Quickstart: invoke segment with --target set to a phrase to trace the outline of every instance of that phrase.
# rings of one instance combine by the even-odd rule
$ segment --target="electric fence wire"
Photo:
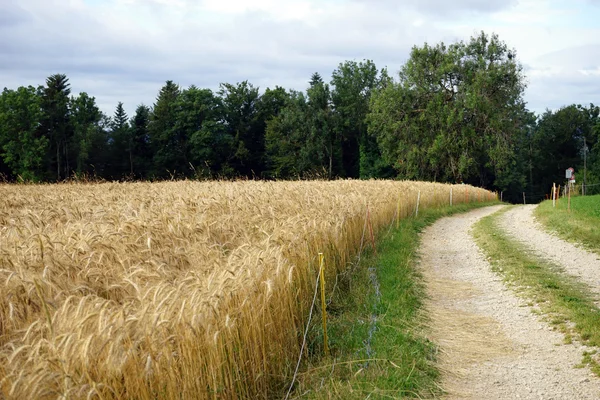
[[[310,310],[308,319],[304,333],[303,340],[293,378],[286,395],[285,398],[287,400],[290,395],[298,373],[301,361],[305,346],[309,328],[312,317],[318,291],[318,285],[320,280],[318,274],[317,276],[312,303]]]
[[[320,279],[318,274],[315,284],[315,288],[312,302],[306,327],[304,333],[301,348],[292,381],[285,396],[285,400],[289,398],[298,373],[305,347],[309,328],[312,317],[318,291],[318,286]],[[357,256],[356,265],[359,265],[361,259],[362,251],[364,247],[364,241],[367,227],[368,219],[368,211],[365,216],[365,221],[363,229],[361,241],[358,254]],[[329,304],[331,303],[337,284],[337,274],[336,277],[336,282],[330,298]],[[380,296],[379,288],[377,290]]]

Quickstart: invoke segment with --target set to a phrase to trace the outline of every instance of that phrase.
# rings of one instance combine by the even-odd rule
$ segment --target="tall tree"
[[[307,173],[312,172],[317,168],[318,162],[314,158],[316,152],[311,149],[312,143],[309,138],[308,106],[306,96],[301,92],[291,91],[285,105],[276,116],[267,122],[266,135],[266,163],[269,177],[280,179],[286,179],[292,177],[300,177]]]
[[[158,96],[150,118],[149,131],[149,135],[153,153],[153,175],[158,178],[162,178],[184,174],[190,168],[184,167],[178,171],[176,165],[181,165],[181,160],[177,159],[181,152],[181,144],[174,130],[177,120],[177,109],[180,92],[179,86],[169,80],[161,89]]]
[[[340,137],[335,129],[336,123],[335,116],[332,109],[330,88],[321,78],[318,73],[314,73],[311,78],[310,86],[307,90],[308,103],[309,135],[308,139],[314,147],[315,154],[320,164],[327,172],[328,179],[332,179],[335,175],[340,176],[342,171],[341,160],[341,144]]]
[[[232,172],[227,164],[227,159],[231,146],[232,140],[223,122],[221,99],[208,89],[202,89],[192,86],[182,92],[179,98],[177,110],[177,121],[175,129],[181,143],[187,143],[182,149],[187,155],[182,154],[180,159],[188,161],[188,165],[193,168],[197,177],[208,177],[218,174],[230,175]]]
[[[83,92],[77,97],[72,97],[70,103],[70,121],[72,125],[74,134],[72,144],[72,149],[75,156],[76,164],[76,170],[78,174],[85,174],[102,175],[104,171],[104,167],[106,155],[107,139],[104,131],[100,126],[100,122],[103,116],[96,104],[94,97],[90,97],[87,93]]]
[[[529,184],[532,192],[537,193],[545,193],[553,182],[560,182],[564,180],[565,170],[570,167],[576,168],[578,182],[583,180],[584,156],[584,146],[588,149],[594,149],[597,144],[594,129],[598,122],[598,108],[592,104],[589,108],[578,105],[565,106],[553,112],[548,110],[538,118],[537,127],[533,133],[531,143],[531,176]],[[589,165],[590,171],[594,171],[594,160],[591,156]]]
[[[525,87],[521,66],[516,60],[515,54],[496,35],[488,36],[484,32],[470,39],[469,43],[459,42],[448,47],[442,43],[435,46],[414,47],[409,60],[401,70],[398,83],[390,83],[373,97],[369,119],[369,131],[377,137],[385,159],[395,167],[402,177],[409,178],[449,181],[465,181],[483,186],[489,186],[502,181],[501,176],[510,172],[514,151],[514,139],[519,132],[526,117],[522,95]]]
[[[31,86],[27,87],[19,87],[16,91],[5,89],[0,96],[0,155],[5,165],[10,168],[13,175],[28,181],[37,181],[43,177],[42,165],[48,146],[48,139],[40,134],[39,129],[43,114],[41,108],[42,99],[40,90]]]
[[[49,139],[49,147],[48,162],[56,172],[56,179],[60,180],[69,176],[71,169],[71,155],[69,147],[70,146],[73,134],[69,118],[69,104],[70,86],[67,76],[63,74],[56,74],[49,76],[46,80],[46,85],[43,95],[42,107],[45,117],[42,123],[43,134]]]
[[[111,170],[111,176],[117,179],[127,175],[133,175],[133,143],[128,118],[123,106],[123,102],[118,102],[112,119],[110,136]]]
[[[592,128],[589,137],[591,143],[588,145],[589,153],[585,155],[588,156],[588,160],[589,164],[587,166],[589,169],[590,173],[587,178],[589,183],[596,184],[600,184],[600,111],[600,107],[594,106],[591,113],[592,119]],[[591,194],[600,194],[600,186],[594,186],[592,191],[586,191]]]
[[[338,129],[342,144],[343,169],[346,177],[357,178],[385,177],[394,172],[391,168],[382,163],[379,149],[375,138],[367,133],[366,117],[369,111],[369,104],[372,91],[388,80],[386,71],[382,70],[380,75],[374,63],[370,59],[363,62],[347,61],[340,64],[333,73],[331,82],[332,88],[332,101],[335,111],[338,115]]]
[[[232,147],[227,161],[239,175],[250,177],[261,175],[264,169],[264,132],[258,120],[257,105],[259,98],[259,90],[247,81],[244,81],[235,85],[223,82],[218,93],[221,98],[223,110],[223,118],[232,142]]]
[[[131,163],[131,175],[139,179],[143,179],[148,176],[152,161],[152,153],[150,145],[149,125],[151,112],[150,108],[141,103],[136,109],[135,116],[130,120],[131,133],[130,137]]]

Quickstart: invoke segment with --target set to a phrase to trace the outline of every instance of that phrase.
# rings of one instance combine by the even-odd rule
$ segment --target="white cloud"
[[[530,107],[536,111],[593,98],[600,65],[599,55],[600,29],[589,15],[600,10],[590,1],[500,0],[460,0],[453,2],[438,0],[410,0],[403,2],[392,0],[202,0],[24,0],[19,2],[0,2],[0,85],[11,87],[42,84],[46,76],[59,72],[69,75],[74,92],[85,91],[96,97],[104,110],[111,114],[117,101],[123,101],[130,114],[140,101],[151,105],[164,80],[171,79],[185,86],[192,84],[217,90],[219,82],[235,82],[247,79],[261,87],[278,85],[301,90],[305,88],[312,72],[318,71],[326,78],[343,60],[367,58],[395,73],[406,59],[412,46],[442,41],[465,40],[481,30],[498,33],[509,46],[516,48],[519,59],[525,64],[529,82],[526,97]]]

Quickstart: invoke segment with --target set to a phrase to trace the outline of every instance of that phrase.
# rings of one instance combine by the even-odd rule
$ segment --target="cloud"
[[[592,6],[588,0],[564,2],[533,0],[490,1],[460,0],[453,2],[433,0],[399,2],[391,0],[202,0],[25,0],[0,3],[0,84],[9,87],[43,84],[46,77],[54,73],[67,73],[74,93],[84,90],[96,98],[104,111],[111,115],[118,101],[123,101],[130,115],[138,103],[152,104],[160,88],[168,78],[186,87],[192,84],[217,90],[219,83],[247,80],[263,89],[277,85],[299,90],[305,89],[312,73],[317,71],[326,78],[344,60],[372,59],[380,68],[386,66],[395,74],[406,60],[413,45],[464,40],[481,30],[499,33],[509,46],[517,49],[518,57],[526,64],[530,83],[526,98],[533,109],[540,110],[561,102],[544,95],[545,85],[560,87],[555,94],[566,99],[584,97],[590,80],[596,79],[597,60],[588,46],[597,45],[600,32],[592,22],[582,23]],[[567,15],[574,20],[566,23],[559,15]]]
[[[465,14],[473,14],[490,13],[511,8],[517,3],[517,0],[490,0],[486,1],[474,0],[458,0],[454,1],[436,0],[411,0],[400,2],[392,0],[353,0],[353,1],[370,5],[388,10],[392,9],[401,10],[414,10],[426,16],[446,17],[450,16],[454,17],[459,16],[465,17]]]

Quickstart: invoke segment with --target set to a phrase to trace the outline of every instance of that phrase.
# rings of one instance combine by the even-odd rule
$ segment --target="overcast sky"
[[[220,82],[234,83],[247,80],[262,89],[276,85],[304,91],[312,73],[316,71],[328,80],[336,66],[345,60],[372,59],[380,69],[385,66],[395,75],[406,59],[413,45],[464,40],[482,30],[499,34],[500,38],[517,51],[517,56],[524,66],[528,84],[525,98],[530,109],[537,112],[574,103],[600,103],[600,0],[403,0],[43,0],[0,0],[0,88],[43,84],[47,76],[56,73],[67,73],[74,94],[83,91],[95,97],[102,110],[111,116],[118,101],[123,101],[129,114],[141,103],[152,105],[161,86],[169,79],[185,87],[192,84],[217,90]]]

